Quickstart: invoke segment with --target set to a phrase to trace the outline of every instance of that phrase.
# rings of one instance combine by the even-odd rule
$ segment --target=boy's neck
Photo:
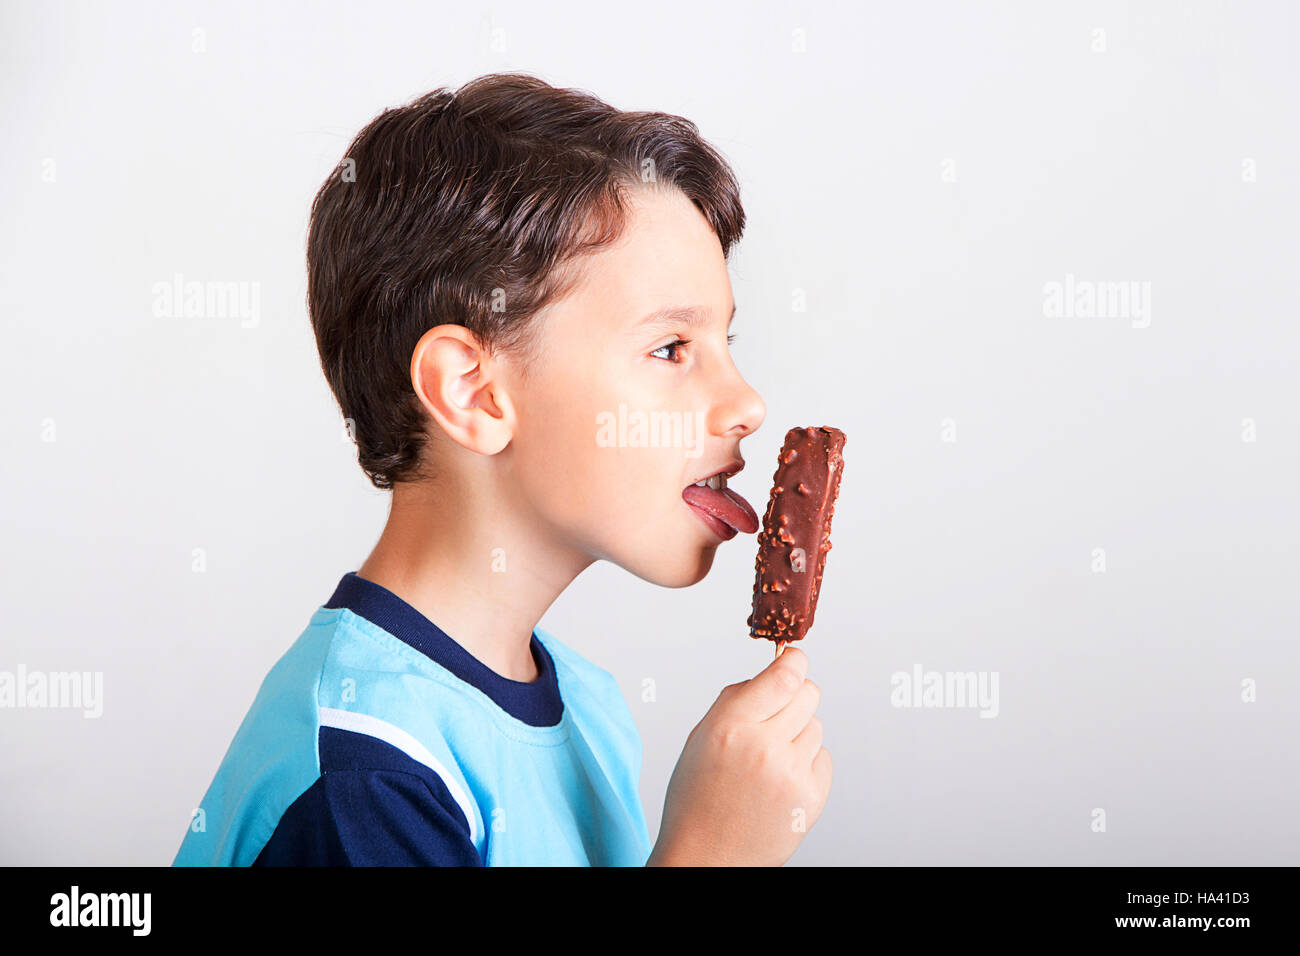
[[[592,559],[558,547],[538,528],[530,526],[509,508],[480,494],[453,493],[424,484],[399,484],[394,487],[388,521],[378,543],[358,571],[359,576],[388,589],[424,615],[483,664],[505,678],[529,683],[539,675],[530,647],[533,630],[548,607]]]

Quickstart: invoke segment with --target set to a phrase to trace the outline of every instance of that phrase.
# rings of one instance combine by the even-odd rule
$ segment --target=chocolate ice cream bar
[[[760,535],[752,611],[747,621],[752,637],[782,642],[801,640],[812,626],[830,540],[831,523],[843,468],[842,450],[847,436],[832,426],[792,428],[785,437]]]

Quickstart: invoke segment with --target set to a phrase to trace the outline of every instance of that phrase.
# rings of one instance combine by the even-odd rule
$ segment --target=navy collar
[[[520,682],[501,676],[477,659],[420,612],[391,591],[352,572],[347,572],[324,607],[347,609],[401,640],[420,653],[441,665],[457,677],[480,690],[508,714],[529,725],[547,727],[558,724],[564,713],[552,658],[533,631],[529,646],[540,675],[535,682]]]

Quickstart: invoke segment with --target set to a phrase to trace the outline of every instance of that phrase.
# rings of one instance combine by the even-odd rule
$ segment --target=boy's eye
[[[650,354],[658,357],[658,353],[664,352],[666,350],[674,350],[672,354],[676,354],[676,350],[688,344],[687,340],[678,339],[673,342],[660,347]],[[678,364],[677,358],[665,357],[665,360],[674,364]]]
[[[673,350],[672,354],[677,355],[676,350],[688,344],[690,340],[683,340],[679,338],[673,342],[654,350],[651,354],[657,356],[657,354],[666,350]],[[735,334],[729,334],[727,338],[728,345],[733,344],[736,338]],[[677,359],[664,356],[664,360],[678,365]]]

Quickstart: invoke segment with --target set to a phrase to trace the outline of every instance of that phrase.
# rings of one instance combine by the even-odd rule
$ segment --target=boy
[[[705,577],[720,542],[759,526],[753,508],[716,478],[744,467],[737,444],[761,425],[766,407],[730,359],[728,327],[734,310],[725,257],[745,225],[734,174],[689,121],[666,114],[620,112],[582,91],[556,89],[529,75],[489,75],[381,114],[362,131],[314,201],[308,241],[309,307],[323,369],[358,445],[360,464],[375,486],[393,490],[390,516],[377,546],[357,572],[347,574],[263,683],[179,849],[176,865],[506,865],[781,864],[800,842],[791,815],[813,824],[825,801],[832,773],[804,653],[792,647],[752,680],[728,687],[689,737],[669,785],[660,833],[652,850],[638,791],[642,745],[615,679],[536,626],[544,612],[582,569],[603,558],[665,588],[689,586]],[[602,441],[599,426],[620,411],[687,423],[685,442]]]

